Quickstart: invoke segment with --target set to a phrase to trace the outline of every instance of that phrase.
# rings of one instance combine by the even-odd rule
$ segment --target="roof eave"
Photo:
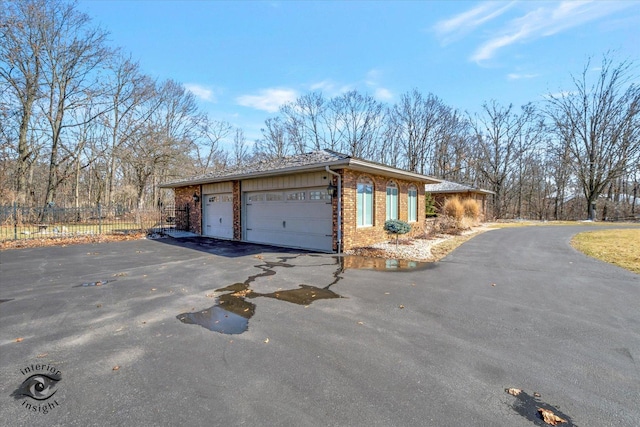
[[[205,177],[197,179],[181,181],[170,183],[160,184],[159,188],[176,188],[197,185],[201,185],[226,181],[241,180],[274,176],[279,175],[285,175],[303,172],[324,171],[326,166],[332,167],[339,166],[347,166],[349,163],[349,159],[340,159],[333,161],[313,164],[272,170],[222,176],[218,177]]]
[[[387,166],[368,162],[356,159],[350,159],[348,166],[351,169],[366,172],[380,172],[384,175],[406,180],[408,177],[412,180],[423,182],[427,184],[436,184],[443,181],[432,177]]]

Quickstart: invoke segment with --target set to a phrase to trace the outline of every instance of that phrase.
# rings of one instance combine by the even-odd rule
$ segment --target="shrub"
[[[435,201],[431,193],[427,192],[426,194],[425,192],[425,214],[427,218],[435,217],[437,216],[437,212],[435,204]]]
[[[462,204],[464,211],[464,216],[475,221],[479,220],[480,214],[480,207],[476,200],[471,199],[467,198],[463,200]]]
[[[463,206],[459,198],[456,196],[446,200],[443,206],[443,211],[445,215],[455,219],[458,223],[462,220],[465,215],[465,211]]]
[[[396,247],[398,243],[398,235],[405,234],[411,231],[411,226],[406,222],[398,220],[387,220],[384,225],[384,230],[391,234],[395,234],[396,238]]]

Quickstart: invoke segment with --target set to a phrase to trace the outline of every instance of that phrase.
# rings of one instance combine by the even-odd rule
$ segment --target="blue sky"
[[[78,8],[109,32],[111,43],[138,60],[144,72],[161,80],[170,78],[182,83],[196,95],[201,108],[214,119],[227,121],[243,129],[249,142],[259,137],[265,119],[276,115],[279,105],[310,91],[319,90],[328,98],[354,88],[392,105],[404,93],[416,88],[424,94],[433,93],[450,106],[471,112],[478,112],[483,102],[494,99],[505,105],[541,101],[546,93],[556,93],[570,88],[570,73],[579,74],[590,56],[595,73],[604,52],[613,50],[617,59],[640,60],[640,1],[334,1],[85,1],[79,1]]]

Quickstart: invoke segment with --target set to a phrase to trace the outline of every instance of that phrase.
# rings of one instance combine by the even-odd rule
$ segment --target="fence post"
[[[101,205],[99,202],[97,206],[98,211],[99,227],[99,235],[103,234],[102,233],[102,220],[101,209]]]
[[[190,209],[189,204],[187,204],[185,205],[186,211],[186,231],[190,231]]]
[[[17,213],[17,204],[14,200],[13,206],[14,224],[14,240],[18,240],[17,233],[18,220]]]

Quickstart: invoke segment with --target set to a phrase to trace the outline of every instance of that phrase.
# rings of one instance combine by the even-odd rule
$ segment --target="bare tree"
[[[234,165],[239,166],[243,164],[247,160],[249,156],[249,152],[246,140],[244,133],[241,128],[236,128],[234,133],[233,146],[233,155]]]
[[[136,204],[138,208],[142,208],[148,199],[147,192],[151,190],[151,201],[157,200],[157,184],[170,178],[182,175],[182,169],[178,165],[182,164],[192,142],[199,118],[194,96],[175,81],[169,80],[161,84],[158,88],[155,96],[148,101],[144,107],[150,110],[150,121],[133,136],[129,139],[123,148],[125,161],[132,171],[131,179],[136,191]]]
[[[505,198],[515,177],[514,173],[518,172],[522,156],[537,140],[538,133],[533,130],[539,128],[539,122],[535,119],[536,112],[531,104],[525,105],[520,114],[513,113],[513,106],[503,107],[495,101],[483,104],[483,115],[476,114],[470,121],[476,135],[475,148],[476,166],[479,172],[494,192],[493,199],[493,217],[502,218],[506,212],[507,202]]]
[[[318,92],[311,92],[300,97],[295,101],[285,105],[279,110],[284,119],[283,124],[289,135],[289,142],[296,153],[305,153],[309,148],[313,150],[320,150],[325,144],[326,139],[323,124],[323,119],[326,108],[326,102],[322,94]]]
[[[97,98],[97,92],[101,89],[99,85],[98,67],[104,63],[111,53],[105,46],[106,33],[98,28],[91,27],[89,16],[79,12],[71,5],[55,0],[44,2],[37,1],[39,6],[44,7],[42,14],[43,19],[37,23],[37,30],[40,37],[39,41],[42,45],[42,63],[46,101],[42,107],[43,113],[49,126],[50,154],[48,181],[45,202],[50,203],[54,200],[57,187],[60,183],[59,166],[66,158],[60,158],[60,147],[65,129],[83,124],[66,120],[66,115],[70,110],[87,108],[88,104]],[[85,120],[92,120],[106,110],[95,109],[95,114]]]
[[[329,101],[328,109],[333,112],[335,119],[335,128],[329,129],[329,133],[338,137],[338,151],[361,158],[371,158],[375,151],[375,144],[384,128],[383,124],[385,116],[383,105],[370,96],[361,94],[356,91],[350,91]],[[330,144],[329,148],[333,148],[336,144]]]
[[[3,93],[3,124],[7,123],[7,119],[15,117],[18,129],[17,142],[17,153],[15,173],[16,183],[16,200],[22,204],[26,201],[27,183],[27,175],[34,156],[33,148],[29,144],[29,134],[32,130],[32,120],[36,102],[42,95],[41,90],[43,69],[43,62],[42,36],[40,32],[39,24],[46,19],[46,2],[42,0],[36,1],[0,2],[0,77],[6,85],[8,91]],[[9,114],[9,97],[16,101],[15,114]],[[3,134],[7,135],[8,130],[3,126]]]
[[[105,201],[108,206],[112,203],[115,182],[117,161],[120,157],[119,150],[128,140],[139,132],[147,124],[153,109],[140,108],[154,95],[154,81],[149,77],[141,73],[138,63],[134,62],[130,59],[119,55],[114,56],[108,67],[106,94],[110,111],[102,116],[102,124],[106,128],[108,145],[105,149],[108,158],[106,172]]]
[[[396,139],[398,144],[402,149],[406,164],[405,168],[410,171],[422,173],[426,173],[427,166],[432,153],[434,137],[442,117],[444,105],[440,99],[432,94],[428,94],[426,98],[415,88],[412,92],[403,94],[399,103],[394,106],[391,114],[389,126],[393,128],[392,137]]]
[[[280,117],[275,117],[273,118],[268,118],[265,122],[265,128],[260,129],[263,135],[263,138],[257,141],[254,147],[254,154],[259,157],[265,157],[269,158],[274,157],[283,157],[289,153],[287,141],[287,131]]]
[[[226,154],[221,146],[222,142],[231,135],[233,129],[232,125],[227,122],[214,120],[205,115],[200,117],[197,123],[197,138],[193,143],[197,173],[204,174],[218,167],[224,167],[226,164]]]
[[[556,95],[549,95],[548,100],[547,113],[562,144],[566,144],[570,154],[573,168],[587,202],[588,219],[595,220],[595,203],[607,185],[626,174],[632,161],[637,161],[640,150],[640,86],[632,82],[638,77],[634,72],[633,63],[625,61],[615,65],[610,57],[604,55],[597,78],[591,84],[591,60],[588,61],[580,75],[572,77],[573,87],[571,91]]]

